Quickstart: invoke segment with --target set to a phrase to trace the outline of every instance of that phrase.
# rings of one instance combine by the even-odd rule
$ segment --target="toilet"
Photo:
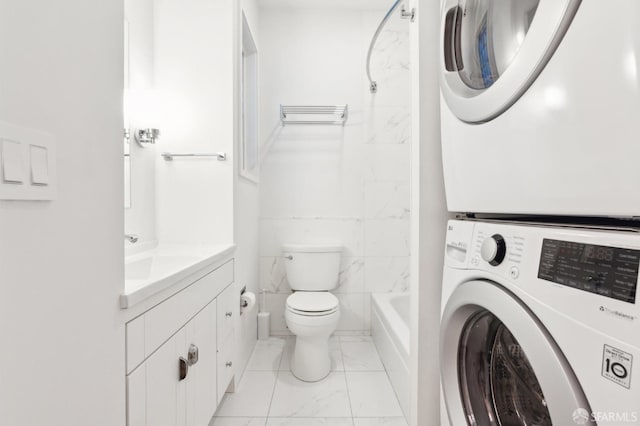
[[[329,374],[331,366],[329,339],[337,327],[340,315],[338,298],[328,291],[338,287],[338,280],[342,246],[338,244],[315,245],[305,244],[284,244],[282,248],[289,285],[295,291],[286,300],[285,320],[289,330],[296,336],[295,347],[291,363],[291,370],[294,376],[301,380],[308,382],[319,381]]]

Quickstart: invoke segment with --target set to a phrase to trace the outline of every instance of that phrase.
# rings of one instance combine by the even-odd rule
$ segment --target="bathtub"
[[[386,370],[388,374],[405,416],[409,417],[409,366],[410,332],[409,324],[410,318],[410,308],[409,293],[381,293],[372,295],[372,336]]]

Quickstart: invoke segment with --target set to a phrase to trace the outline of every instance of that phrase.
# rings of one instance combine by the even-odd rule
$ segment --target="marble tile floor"
[[[257,343],[246,370],[235,393],[226,394],[209,426],[408,426],[371,337],[367,336],[335,336],[330,339],[332,370],[328,377],[317,383],[305,383],[295,378],[288,369],[295,342],[295,337],[274,337]]]

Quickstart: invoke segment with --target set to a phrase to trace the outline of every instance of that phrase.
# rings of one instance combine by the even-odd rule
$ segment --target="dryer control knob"
[[[482,259],[489,263],[490,265],[495,266],[499,265],[504,260],[506,253],[506,244],[504,239],[500,234],[497,234],[485,239],[482,244],[481,249],[481,255]]]

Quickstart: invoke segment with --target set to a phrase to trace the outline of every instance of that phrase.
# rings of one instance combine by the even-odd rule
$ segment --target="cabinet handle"
[[[232,317],[233,313],[231,312],[226,312],[225,316],[228,317]]]
[[[230,361],[229,361],[228,362],[227,361],[225,365],[226,367],[230,367],[234,364]]]
[[[184,380],[187,376],[189,367],[188,362],[184,357],[180,357],[179,360],[179,381],[180,381]]]
[[[199,358],[199,350],[197,346],[193,344],[191,344],[188,351],[187,361],[189,366],[193,366],[194,365],[198,362]]]

